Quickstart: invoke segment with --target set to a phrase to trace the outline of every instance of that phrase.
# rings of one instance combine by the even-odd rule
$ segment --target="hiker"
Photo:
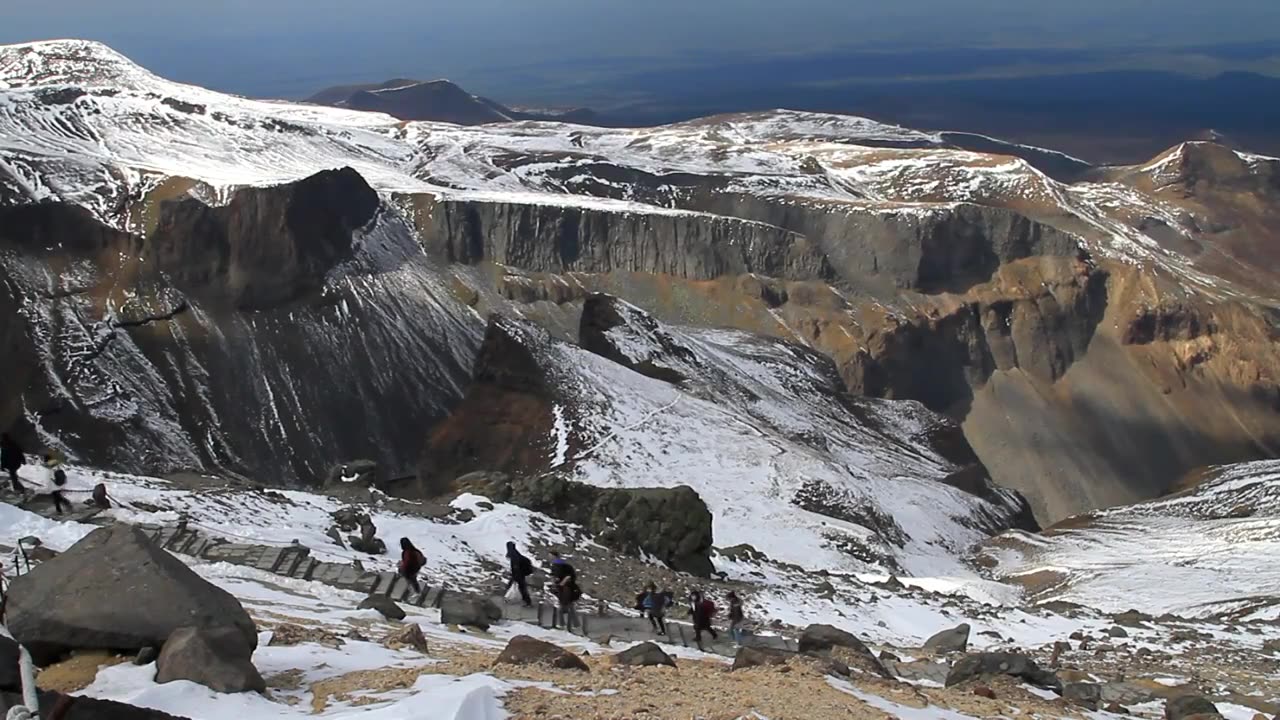
[[[553,583],[553,591],[557,599],[561,613],[565,620],[565,629],[572,630],[576,614],[575,604],[582,594],[576,578],[576,570],[558,553],[552,552],[551,572]]]
[[[0,434],[0,468],[8,473],[13,491],[20,495],[25,494],[26,489],[18,478],[18,471],[25,463],[25,455],[22,446],[7,433]]]
[[[48,450],[44,456],[44,466],[52,472],[52,480],[54,488],[50,494],[57,514],[63,514],[63,505],[70,511],[71,503],[64,497],[63,493],[67,480],[66,472],[61,467],[65,461],[65,457],[58,450]]]
[[[110,509],[111,505],[107,492],[106,487],[104,483],[99,483],[93,488],[89,504],[100,509]]]
[[[702,631],[709,632],[713,641],[718,639],[718,635],[710,623],[716,612],[716,608],[713,602],[704,596],[701,591],[693,591],[690,598],[690,607],[696,644],[702,651]]]
[[[510,576],[504,593],[510,590],[513,585],[518,587],[524,607],[532,607],[532,602],[528,588],[527,580],[534,570],[532,561],[517,550],[515,542],[509,540],[506,545],[506,553],[510,566]]]
[[[745,618],[742,602],[736,592],[728,592],[727,598],[729,605],[728,615],[730,623],[730,633],[736,645],[741,646],[743,635],[743,625]]]
[[[669,599],[664,595],[659,593],[655,583],[650,582],[643,596],[642,603],[643,610],[649,617],[650,623],[656,634],[662,636],[666,635],[665,615]]]
[[[422,552],[415,547],[408,538],[402,537],[400,543],[402,550],[401,558],[399,562],[398,571],[416,594],[421,595],[422,590],[417,578],[419,571],[425,566],[426,560]]]

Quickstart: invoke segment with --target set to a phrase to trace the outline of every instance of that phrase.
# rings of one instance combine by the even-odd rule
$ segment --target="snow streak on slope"
[[[1280,461],[1264,461],[1224,467],[1212,479],[1185,493],[1137,505],[1101,511],[1064,523],[1063,529],[1047,531],[1044,537],[1012,532],[993,540],[984,552],[1001,561],[996,573],[1009,579],[1041,582],[1054,577],[1039,595],[1044,598],[1063,599],[1114,612],[1136,607],[1150,613],[1171,612],[1197,618],[1225,612],[1268,618],[1280,617],[1280,565],[1274,561],[1280,552]]]

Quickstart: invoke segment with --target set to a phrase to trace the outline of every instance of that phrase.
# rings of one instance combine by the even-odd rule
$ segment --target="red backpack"
[[[714,618],[717,612],[717,608],[713,601],[709,599],[704,599],[699,607],[707,620]]]

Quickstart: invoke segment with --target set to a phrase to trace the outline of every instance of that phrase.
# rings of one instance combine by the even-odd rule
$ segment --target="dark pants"
[[[418,570],[402,570],[400,574],[407,582],[412,590],[416,593],[420,594],[422,592],[417,578]]]
[[[65,499],[61,490],[55,490],[51,494],[55,509],[58,514],[63,514],[63,506],[65,506],[69,512],[72,507],[70,502]]]
[[[649,613],[649,617],[651,625],[658,635],[666,635],[666,628],[664,615],[650,610]]]
[[[25,490],[18,477],[18,468],[8,468],[7,470],[11,483],[13,491],[18,494],[24,494]]]
[[[523,604],[527,607],[532,606],[532,602],[527,583],[527,577],[520,575],[512,574],[504,590],[504,594],[514,583],[519,589]]]
[[[695,640],[700,650],[702,646],[702,634],[704,631],[710,633],[712,641],[718,639],[718,633],[711,627],[709,623],[705,623],[695,622],[694,626]]]

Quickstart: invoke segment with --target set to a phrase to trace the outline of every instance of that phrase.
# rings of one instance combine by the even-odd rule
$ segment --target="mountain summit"
[[[406,121],[431,121],[452,123],[462,125],[478,125],[519,120],[559,120],[577,122],[590,122],[596,117],[590,110],[574,109],[561,112],[546,111],[542,112],[514,110],[488,99],[470,93],[448,80],[421,81],[402,79],[393,79],[379,84],[337,86],[325,89],[308,98],[306,102],[324,105],[385,113]]]

